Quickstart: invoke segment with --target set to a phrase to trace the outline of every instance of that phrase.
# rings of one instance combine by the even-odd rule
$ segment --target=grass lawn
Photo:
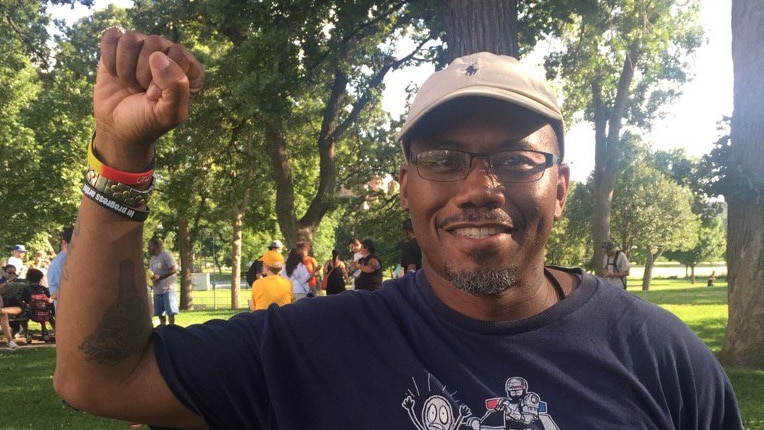
[[[0,430],[29,429],[127,429],[129,423],[121,421],[101,418],[74,411],[63,405],[53,391],[51,379],[55,361],[55,350],[50,347],[23,347],[13,353],[0,349],[0,398],[4,407],[0,417]],[[717,286],[709,288],[700,282],[692,286],[686,279],[656,279],[649,292],[638,291],[638,281],[629,279],[630,291],[673,312],[690,326],[717,355],[722,347],[727,317],[727,295],[726,280],[721,279]],[[764,430],[764,371],[732,368],[726,368],[738,397],[746,430]],[[216,318],[226,318],[245,309],[232,310],[223,307],[230,306],[230,290],[194,291],[194,301],[205,305],[207,309],[183,312],[176,319],[177,323],[183,326]],[[241,306],[246,306],[250,291],[242,290],[240,297]]]

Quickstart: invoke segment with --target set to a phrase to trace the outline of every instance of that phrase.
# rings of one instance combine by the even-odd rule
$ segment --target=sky
[[[696,51],[694,67],[689,73],[695,77],[682,87],[683,95],[667,108],[668,116],[654,124],[654,130],[646,139],[656,149],[683,148],[689,156],[698,157],[709,152],[718,138],[717,123],[722,117],[731,115],[733,81],[731,51],[731,0],[703,0],[700,19],[705,29],[708,42]],[[571,166],[571,178],[577,181],[585,181],[594,166],[594,137],[590,126],[585,123],[568,128],[566,138],[566,160]],[[406,100],[405,87],[411,83],[420,85],[432,71],[432,67],[423,67],[418,69],[404,70],[391,73],[385,81],[387,89],[383,95],[383,108],[395,115],[402,115]],[[80,6],[73,9],[69,6],[57,6],[49,8],[53,16],[76,20],[91,12]],[[123,7],[131,7],[132,0],[96,0],[94,9],[101,9],[110,3],[115,3]]]

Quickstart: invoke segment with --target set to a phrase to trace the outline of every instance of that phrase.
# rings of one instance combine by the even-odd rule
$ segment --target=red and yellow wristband
[[[156,156],[146,171],[136,173],[117,170],[106,165],[98,158],[95,147],[95,132],[88,148],[88,163],[91,169],[97,173],[102,177],[111,181],[133,187],[152,182],[154,172],[154,164]]]

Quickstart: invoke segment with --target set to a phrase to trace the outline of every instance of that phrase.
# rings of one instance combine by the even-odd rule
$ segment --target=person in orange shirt
[[[270,250],[263,255],[262,259],[265,276],[255,281],[252,285],[250,307],[252,311],[265,309],[274,303],[281,306],[294,302],[294,294],[292,290],[292,284],[289,279],[279,276],[284,264],[284,258],[277,250]]]
[[[318,287],[319,283],[317,278],[320,274],[320,267],[318,262],[310,253],[312,248],[310,241],[298,241],[296,247],[303,249],[305,256],[303,263],[311,275],[309,282],[310,292],[317,296],[322,295],[322,290]]]

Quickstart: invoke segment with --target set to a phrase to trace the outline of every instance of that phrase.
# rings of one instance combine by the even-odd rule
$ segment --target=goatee
[[[512,287],[516,286],[518,268],[514,265],[510,265],[506,267],[494,269],[490,268],[470,270],[461,270],[452,266],[449,262],[445,262],[444,266],[445,278],[453,284],[457,289],[476,295],[492,296],[497,295]],[[486,256],[473,255],[473,260],[478,262]]]

